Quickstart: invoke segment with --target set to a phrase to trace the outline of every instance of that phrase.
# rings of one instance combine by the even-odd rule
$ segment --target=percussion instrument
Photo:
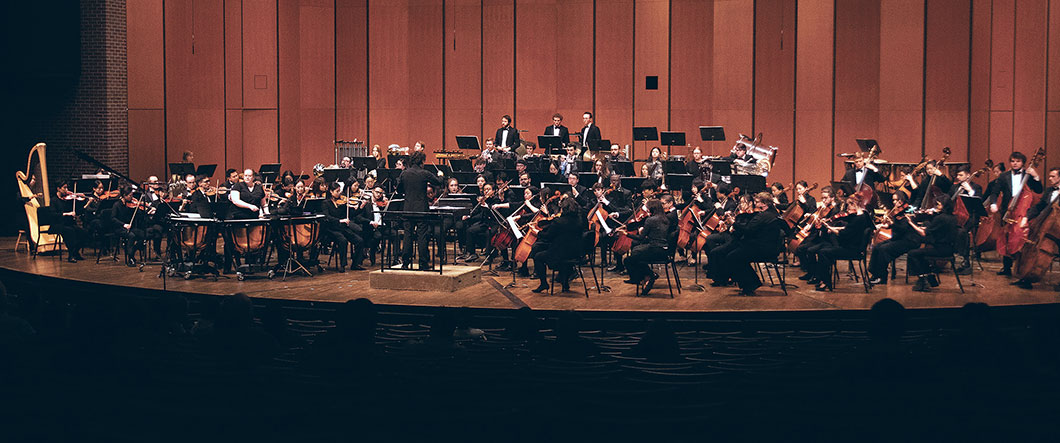
[[[171,217],[172,228],[170,230],[171,235],[175,237],[176,243],[179,247],[183,259],[181,264],[170,267],[170,275],[174,274],[178,270],[183,271],[183,279],[189,279],[194,275],[212,274],[215,279],[219,273],[216,269],[205,263],[208,254],[216,251],[207,251],[213,227],[219,221],[212,218],[182,217]]]
[[[266,259],[265,255],[272,232],[271,220],[265,219],[238,219],[236,220],[224,220],[222,224],[233,249],[244,258],[244,263],[240,265],[236,272],[238,280],[243,281],[246,275],[265,268]],[[267,278],[273,278],[274,272],[270,270]]]

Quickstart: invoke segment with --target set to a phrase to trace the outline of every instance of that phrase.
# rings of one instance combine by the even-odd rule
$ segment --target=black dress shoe
[[[541,293],[549,289],[549,286],[545,283],[541,283],[538,287],[532,290],[532,292],[537,293]]]
[[[570,288],[568,284],[567,286],[566,284],[561,286],[562,291],[560,292],[570,292]]]
[[[66,261],[70,263],[77,263],[77,259],[73,256],[68,256]]]
[[[869,284],[876,285],[886,285],[888,281],[884,279],[879,277],[874,277],[869,280]]]
[[[811,273],[806,273],[798,277],[801,280],[806,281],[811,279],[812,277],[813,279],[813,274]]]
[[[350,270],[355,271],[362,271],[366,269],[360,265],[354,264],[349,267]]]
[[[418,267],[419,270],[424,270],[429,271],[434,269],[432,265],[428,263],[420,263]]]
[[[938,287],[940,283],[938,279],[938,276],[934,274],[931,274],[927,276],[927,280],[928,284],[932,287]]]
[[[749,288],[745,289],[741,289],[739,293],[740,295],[745,296],[754,296],[756,295],[755,290],[757,289],[753,288]]]
[[[715,287],[724,287],[729,285],[729,282],[726,280],[716,280],[710,284],[710,286]]]
[[[815,287],[815,291],[828,291],[832,290],[831,286],[825,282],[818,282]]]
[[[640,283],[631,279],[627,279],[622,281],[625,283],[629,284],[633,284],[635,285]]]
[[[927,282],[926,278],[920,277],[911,290],[918,292],[929,292],[929,286]]]
[[[654,283],[657,278],[657,276],[653,277],[655,278],[649,278],[645,284],[644,285],[642,289],[641,295],[644,296],[648,296],[650,291],[653,287]]]
[[[616,265],[608,268],[607,267],[607,271],[612,272],[619,272],[624,270],[623,268]]]
[[[812,277],[806,280],[808,284],[815,285],[821,282],[820,280],[815,277]]]
[[[1009,276],[1013,275],[1011,273],[1011,269],[1009,268],[1004,268],[997,272],[997,275]]]
[[[1033,287],[1031,282],[1027,280],[1023,279],[1022,279],[1015,281],[1015,286],[1020,287],[1018,288],[1029,290]]]

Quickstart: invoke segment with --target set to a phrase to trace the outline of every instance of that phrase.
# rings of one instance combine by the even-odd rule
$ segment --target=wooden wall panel
[[[633,112],[634,126],[657,127],[660,132],[669,129],[668,113],[669,97],[669,1],[643,0],[635,4],[634,55],[634,107]],[[646,90],[645,76],[658,76],[658,90]],[[648,158],[652,144],[658,146],[660,142],[647,143],[649,150],[637,151],[636,158]],[[677,153],[682,153],[685,149],[678,148]],[[666,148],[662,146],[662,152],[666,154]]]
[[[1052,111],[1060,111],[1060,0],[1049,0],[1048,37],[1047,48],[1048,46],[1047,85],[1047,110]],[[1051,129],[1056,127],[1049,126]]]
[[[991,70],[991,29],[992,25],[991,10],[991,0],[973,0],[971,7],[971,40],[969,74],[970,84],[969,91],[969,162],[974,165],[982,165],[986,160],[991,159],[996,162],[1004,159],[990,155],[990,126]]]
[[[1013,83],[1013,126],[1014,148],[1022,151],[1029,156],[1038,148],[1045,145],[1046,65],[1047,54],[1045,37],[1048,23],[1048,0],[1018,0],[1016,10],[1015,45]],[[1056,158],[1060,159],[1060,153],[1057,153]]]
[[[836,10],[835,77],[835,116],[834,153],[853,152],[857,150],[855,138],[877,138],[881,135],[879,130],[880,90],[881,86],[880,73],[880,4],[875,2],[865,2],[858,0],[837,0],[835,6]],[[842,177],[845,166],[841,161],[835,161],[833,173],[836,178]],[[881,147],[889,158],[901,158],[891,154],[902,147],[885,145]]]
[[[515,53],[518,60],[515,65],[515,85],[517,109],[512,113],[517,128],[528,130],[525,136],[535,135],[541,130],[536,127],[546,125],[549,121],[549,116],[556,111],[557,105],[560,61],[557,50],[561,42],[566,42],[565,35],[559,33],[559,26],[556,19],[563,11],[558,8],[555,0],[525,0],[517,2],[516,11],[517,23],[515,27]]]
[[[225,111],[226,139],[226,169],[233,168],[241,171],[249,165],[244,160],[243,137],[243,115],[244,111],[239,109],[230,109]]]
[[[369,36],[368,68],[369,72],[369,112],[370,116],[369,140],[384,147],[391,143],[396,143],[408,146],[400,140],[406,140],[409,133],[409,106],[410,102],[409,79],[410,67],[408,49],[409,6],[408,1],[392,1],[374,0],[369,2],[368,10],[370,31]]]
[[[229,0],[224,2],[225,9],[224,13],[225,53],[225,109],[232,109],[243,108],[243,55],[242,50],[243,31],[242,14],[242,0]]]
[[[592,109],[594,92],[593,83],[594,66],[592,62],[594,49],[592,28],[594,7],[594,0],[563,0],[556,3],[556,18],[558,38],[556,45],[556,95],[555,112],[561,113],[565,119],[564,124],[574,132],[582,127],[581,116],[585,111]],[[540,120],[527,121],[526,116],[519,116],[523,120],[520,128],[529,129],[534,141],[537,134],[543,132],[544,126],[551,124],[551,111]]]
[[[160,109],[130,109],[128,114],[129,118],[129,177],[139,180],[144,180],[150,175],[155,175],[164,180],[167,169],[164,152],[164,111]]]
[[[278,54],[277,45],[277,3],[273,0],[242,0],[242,16],[243,32],[242,36],[243,100],[245,107],[253,109],[276,109],[278,100],[277,89]]]
[[[169,161],[178,161],[184,151],[194,151],[196,164],[224,164],[224,65],[223,4],[216,2],[199,0],[192,2],[166,2],[165,7],[166,36],[165,40],[166,72],[166,132],[167,156]]]
[[[779,152],[769,176],[769,181],[791,182],[794,175],[794,152],[792,148],[794,143],[795,51],[796,1],[792,0],[758,0],[756,4],[756,17],[757,25],[755,59],[755,108],[754,123],[755,131],[764,133],[764,144],[779,147]]]
[[[280,34],[293,36],[281,40],[279,62],[280,122],[280,160],[286,170],[309,170],[317,163],[330,164],[334,162],[333,142],[335,133],[334,20],[333,2],[329,0],[302,0],[298,3],[288,2],[280,4]]]
[[[595,26],[596,55],[595,60],[596,83],[594,87],[595,103],[595,122],[601,129],[602,137],[620,145],[630,145],[632,155],[633,99],[634,71],[632,55],[634,50],[633,33],[619,33],[614,30],[632,29],[634,25],[634,6],[632,0],[597,0]],[[581,114],[569,119],[568,127],[574,132],[580,130],[583,126],[580,122]]]
[[[799,2],[797,22],[798,33],[797,40],[795,103],[796,111],[793,155],[795,159],[795,180],[805,180],[809,183],[819,183],[823,188],[832,177],[832,163],[836,163],[832,148],[833,118],[833,80],[834,0],[809,0]]]
[[[127,52],[128,108],[133,109],[162,109],[164,98],[163,82],[164,78],[163,65],[164,60],[163,53],[164,46],[162,29],[163,21],[162,0],[145,0],[141,1],[128,2],[126,11],[127,17]]]
[[[1013,104],[1013,96],[1015,37],[1015,0],[994,0],[992,5],[991,26],[990,131],[990,156],[1000,158],[1006,157],[1013,149],[1013,118],[1012,114]]]
[[[671,45],[669,49],[671,57],[670,90],[670,129],[686,132],[686,139],[693,147],[700,146],[704,154],[709,155],[715,151],[719,153],[726,148],[725,142],[701,142],[698,127],[713,125],[712,101],[713,95],[713,9],[714,3],[695,0],[674,0],[671,5]]]
[[[456,150],[455,135],[479,135],[483,134],[482,97],[482,9],[480,0],[456,0],[447,3],[445,9],[446,38],[445,43],[445,124],[444,129],[445,135],[444,146],[451,150]]]
[[[411,146],[418,140],[424,141],[427,146],[428,159],[433,158],[432,151],[439,149],[442,145],[443,97],[444,93],[442,72],[445,67],[442,60],[444,43],[443,14],[443,0],[411,0],[409,10],[407,51],[409,58],[409,128],[407,134],[399,135],[396,140],[403,146]]]
[[[258,171],[261,164],[279,162],[278,149],[278,110],[246,110],[242,112],[241,125],[235,125],[242,129],[241,137],[243,148],[242,168],[250,168]]]
[[[927,3],[924,104],[925,122],[925,153],[937,155],[944,146],[950,146],[953,152],[950,159],[956,162],[969,160],[968,130],[969,116],[969,64],[971,13],[970,5],[964,0],[940,0]]]
[[[495,130],[499,128],[502,115],[510,115],[515,119],[519,118],[515,113],[516,104],[515,89],[515,30],[516,22],[514,2],[507,0],[483,0],[482,27],[482,136],[479,143],[495,135]]]
[[[879,69],[879,116],[875,137],[887,152],[885,158],[908,161],[918,161],[923,152],[924,45],[925,0],[884,0],[880,2]],[[853,140],[837,138],[837,146],[848,146]],[[940,154],[936,151],[925,154],[936,159]]]
[[[713,63],[713,95],[712,99],[714,123],[725,127],[727,136],[733,140],[740,132],[750,135],[754,132],[752,115],[753,89],[754,4],[754,0],[719,0],[714,3],[713,51],[715,60],[722,63]]]
[[[366,140],[368,133],[368,68],[367,64],[368,46],[367,0],[336,0],[335,47],[336,57],[334,69],[336,84],[335,98],[336,104],[336,138],[343,140]]]

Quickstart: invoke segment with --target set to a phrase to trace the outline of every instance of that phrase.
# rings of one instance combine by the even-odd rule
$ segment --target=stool
[[[18,236],[16,240],[16,244],[14,250],[16,252],[18,252],[20,246],[24,245],[28,254],[30,252],[30,248],[29,237],[25,230],[19,229]],[[22,237],[25,235],[25,238]]]

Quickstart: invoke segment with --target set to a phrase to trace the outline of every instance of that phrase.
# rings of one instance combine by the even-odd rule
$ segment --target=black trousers
[[[536,278],[542,283],[547,283],[547,270],[550,268],[557,270],[557,279],[562,282],[566,282],[572,272],[572,268],[568,267],[559,267],[558,263],[569,258],[569,254],[564,251],[549,247],[545,247],[537,248],[537,244],[531,252],[531,256],[534,261],[534,273]]]
[[[831,268],[839,257],[850,257],[856,255],[860,252],[854,247],[847,245],[841,245],[837,243],[825,243],[817,251],[815,276],[822,282],[831,282]]]
[[[729,277],[725,272],[722,262],[725,256],[734,250],[737,246],[732,235],[727,232],[719,232],[708,235],[703,248],[707,253],[708,260],[706,270],[706,277],[715,280],[727,280]]]
[[[490,225],[486,223],[476,222],[467,225],[465,232],[465,238],[464,245],[468,252],[473,252],[477,249],[486,247],[488,240],[488,236]]]
[[[403,263],[407,264],[411,263],[413,256],[413,235],[415,235],[415,241],[417,246],[418,258],[418,262],[421,266],[430,263],[430,255],[428,237],[430,227],[427,223],[406,221],[403,225],[405,233],[403,244],[402,253]]]
[[[355,250],[355,254],[353,259],[354,263],[359,263],[360,259],[361,247],[364,244],[362,238],[352,230],[347,228],[327,228],[324,232],[328,239],[334,243],[333,252],[338,252],[340,266],[346,267],[349,246],[352,244]]]
[[[652,273],[648,262],[656,262],[666,259],[666,250],[661,247],[648,244],[641,244],[633,247],[630,252],[624,263],[631,281],[639,282]]]
[[[873,246],[870,258],[868,271],[873,277],[877,277],[886,281],[888,276],[887,269],[888,265],[894,260],[919,246],[920,240],[904,239],[896,239],[892,238]]]
[[[921,276],[934,272],[931,268],[931,260],[951,257],[953,253],[952,248],[938,248],[933,245],[928,245],[923,247],[913,250],[908,253],[908,266],[909,274],[915,276]]]
[[[729,248],[729,252],[723,257],[719,264],[721,277],[723,278],[730,278],[736,282],[741,289],[748,290],[753,290],[762,285],[760,278],[751,265],[751,263],[759,261],[774,261],[778,255],[773,251],[764,251],[760,249],[748,247],[737,244],[734,248]]]
[[[820,250],[826,246],[834,245],[835,239],[832,237],[814,237],[813,240],[805,241],[796,249],[795,254],[800,259],[800,268],[807,272],[812,273],[816,271],[817,267],[817,255]]]

